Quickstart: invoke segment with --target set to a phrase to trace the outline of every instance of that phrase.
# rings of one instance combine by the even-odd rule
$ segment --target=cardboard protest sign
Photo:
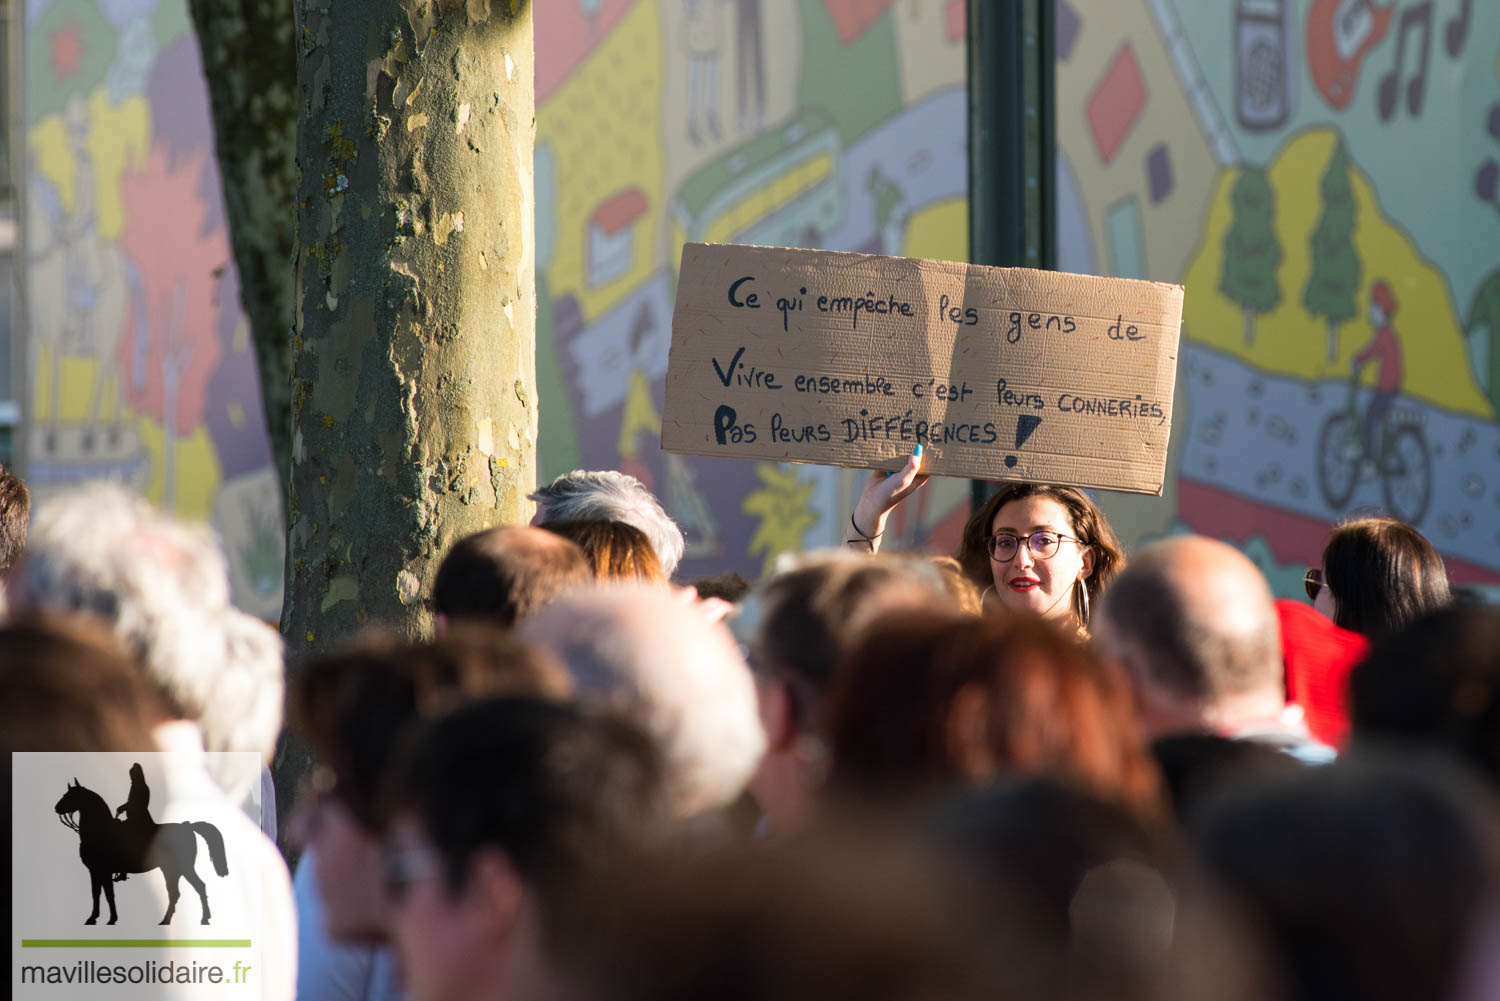
[[[663,411],[662,448],[691,454],[894,469],[921,443],[924,473],[989,479],[1019,479],[1156,494],[1162,490],[1172,414],[1183,288],[1151,282],[821,251],[689,243],[683,250]]]

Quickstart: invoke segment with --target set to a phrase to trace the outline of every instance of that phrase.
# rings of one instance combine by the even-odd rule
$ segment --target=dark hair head
[[[434,582],[432,596],[434,611],[451,619],[479,619],[507,627],[566,591],[594,580],[584,552],[572,542],[543,530],[526,527],[505,526],[478,532],[457,542],[442,561]]]
[[[0,629],[0,752],[31,751],[156,751],[151,730],[170,715],[142,671],[108,630],[89,619],[33,617],[10,622]],[[4,776],[8,783],[11,771],[7,763]]]
[[[1285,779],[1249,784],[1206,807],[1191,826],[1206,866],[1240,897],[1265,931],[1293,998],[1311,1000],[1405,1001],[1412,998],[1451,998],[1473,932],[1492,912],[1500,882],[1500,818],[1488,793],[1446,756],[1403,754],[1400,758],[1366,753],[1327,766],[1301,769]]]
[[[0,465],[0,575],[8,570],[22,554],[26,543],[31,503],[29,490],[23,480],[4,467]]]
[[[716,598],[738,604],[752,588],[751,582],[738,572],[728,572],[695,580],[692,585],[702,599]]]
[[[1051,778],[1029,778],[997,784],[944,802],[934,811],[928,828],[940,852],[965,876],[954,899],[973,917],[968,923],[982,929],[988,953],[1003,964],[1009,997],[1163,1001],[1194,998],[1266,998],[1263,958],[1218,902],[1201,893],[1171,832],[1145,825],[1129,811]]]
[[[1159,739],[1151,745],[1151,751],[1162,773],[1175,815],[1181,820],[1201,801],[1218,795],[1226,788],[1244,781],[1290,775],[1306,766],[1289,754],[1264,742],[1252,739],[1238,739],[1212,734],[1187,734]]]
[[[574,996],[604,1001],[909,1001],[974,1001],[1007,997],[986,974],[985,946],[952,906],[952,881],[933,854],[867,830],[827,832],[684,860],[638,873],[628,873],[569,902],[567,930],[555,955]]]
[[[1404,626],[1422,614],[1450,603],[1449,581],[1443,561],[1431,543],[1412,526],[1392,518],[1371,518],[1350,520],[1333,529],[1322,555],[1324,581],[1336,602],[1334,620],[1337,625],[1374,639]]]
[[[418,735],[395,783],[391,814],[409,816],[419,823],[442,859],[450,888],[456,893],[465,883],[473,857],[484,849],[497,849],[544,902],[549,892],[650,849],[662,837],[670,818],[662,765],[654,745],[645,733],[619,717],[588,712],[576,705],[514,696],[472,703],[432,722]]]
[[[1144,746],[1124,676],[1056,627],[1035,617],[975,618],[913,611],[883,618],[846,654],[825,704],[835,787],[849,793],[883,795],[1008,774],[1056,775],[1150,817],[1160,810],[1160,778]]]
[[[1032,497],[1045,497],[1056,501],[1068,512],[1074,531],[1083,544],[1093,550],[1094,566],[1084,583],[1091,603],[1096,603],[1125,564],[1124,550],[1104,514],[1086,493],[1074,487],[1020,481],[1004,483],[971,517],[965,526],[957,556],[965,574],[982,590],[994,584],[986,542],[998,512],[1007,503]],[[1084,621],[1084,608],[1075,594],[1074,612],[1080,622]]]
[[[1500,787],[1500,609],[1480,606],[1454,606],[1433,612],[1381,640],[1351,675],[1349,691],[1352,726],[1356,743],[1368,740],[1406,740],[1441,746],[1460,755],[1487,777],[1491,784]]]
[[[372,830],[380,826],[383,785],[403,743],[421,718],[435,715],[467,699],[508,693],[565,699],[572,691],[567,671],[550,653],[517,641],[496,628],[475,624],[453,626],[433,643],[411,644],[388,637],[369,637],[358,647],[311,662],[295,674],[289,697],[289,720],[336,779],[333,792],[356,819]]]
[[[649,539],[643,531],[624,522],[600,520],[565,520],[546,523],[543,529],[571,541],[580,547],[591,567],[595,577],[601,580],[619,579],[664,582],[667,578]]]
[[[809,558],[798,566],[766,579],[752,597],[750,616],[759,615],[749,645],[752,668],[786,683],[800,726],[817,725],[819,705],[839,662],[865,625],[893,606],[943,608],[948,604],[938,575],[923,567],[927,577],[915,575],[913,562],[897,557],[835,553]]]

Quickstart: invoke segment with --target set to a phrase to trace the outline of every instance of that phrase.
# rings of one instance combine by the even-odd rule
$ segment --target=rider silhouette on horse
[[[149,811],[150,789],[146,782],[143,769],[138,762],[130,767],[131,786],[126,802],[116,809],[116,818],[124,812],[125,818],[120,827],[122,856],[133,859],[144,858],[157,826]],[[128,874],[122,871],[113,875],[116,882],[128,879]]]

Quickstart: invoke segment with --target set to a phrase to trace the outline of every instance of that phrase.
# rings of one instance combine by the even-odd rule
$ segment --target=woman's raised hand
[[[920,473],[923,446],[918,445],[905,465],[894,473],[873,471],[862,491],[845,533],[847,544],[868,545],[871,552],[879,548],[879,539],[883,535],[889,514],[907,497],[923,486],[930,477]]]

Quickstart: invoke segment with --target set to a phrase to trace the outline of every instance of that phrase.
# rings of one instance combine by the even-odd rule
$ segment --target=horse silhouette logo
[[[128,874],[162,870],[170,902],[160,924],[170,924],[180,895],[179,881],[185,878],[197,893],[202,904],[202,925],[209,925],[211,914],[205,885],[194,869],[197,853],[196,836],[201,836],[207,844],[216,875],[229,875],[223,837],[215,825],[205,822],[156,823],[149,812],[150,790],[140,763],[130,767],[131,786],[127,801],[112,813],[102,796],[79,784],[76,776],[54,808],[62,823],[80,835],[80,857],[92,880],[92,912],[84,924],[96,925],[100,910],[100,891],[104,892],[109,908],[109,926],[118,923],[113,883],[128,878]]]

